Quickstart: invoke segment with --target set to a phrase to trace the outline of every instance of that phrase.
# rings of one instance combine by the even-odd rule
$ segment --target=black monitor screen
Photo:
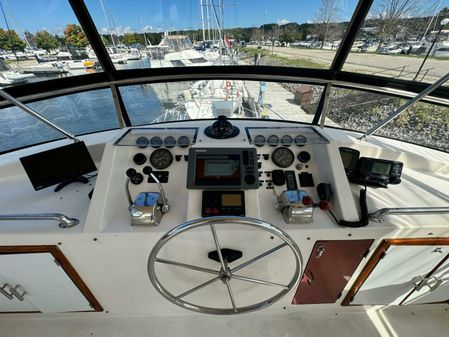
[[[33,186],[36,191],[41,189],[67,181],[97,170],[94,162],[88,151],[84,142],[77,142],[72,144],[20,158],[22,164]]]

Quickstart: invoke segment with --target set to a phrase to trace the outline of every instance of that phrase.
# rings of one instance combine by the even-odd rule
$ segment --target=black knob
[[[135,173],[131,178],[130,176],[130,180],[133,184],[137,185],[143,182],[144,178],[142,174],[140,173]]]
[[[301,151],[298,155],[297,157],[299,161],[303,163],[307,163],[311,158],[311,156],[309,152],[305,151]]]
[[[255,183],[256,179],[254,175],[245,175],[244,179],[246,183],[246,184],[251,185]]]
[[[152,167],[150,166],[145,166],[143,169],[143,173],[147,175],[150,175],[153,171]]]
[[[133,168],[129,168],[126,172],[126,176],[130,178],[135,174],[136,174],[136,170]]]
[[[136,165],[141,165],[145,163],[147,159],[147,157],[142,153],[138,153],[134,155],[133,160]]]

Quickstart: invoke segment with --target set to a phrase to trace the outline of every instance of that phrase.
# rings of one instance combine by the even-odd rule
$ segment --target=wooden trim
[[[353,285],[350,289],[348,293],[340,305],[345,306],[350,305],[350,303],[362,285],[374,269],[380,260],[382,256],[386,251],[389,248],[390,244],[388,240],[383,240],[377,248],[367,263],[362,271],[357,278]]]
[[[380,261],[384,253],[388,250],[390,246],[396,245],[397,246],[431,245],[449,245],[449,238],[400,238],[398,239],[384,239],[379,245],[350,289],[341,304],[342,306],[346,306],[350,305],[356,294],[360,288]],[[432,274],[441,264],[441,261],[428,275]],[[410,293],[406,296],[409,297]]]
[[[60,265],[61,267],[79,290],[88,301],[94,310],[95,311],[103,311],[102,307],[88,287],[85,283],[81,278],[72,265],[59,248],[58,246],[54,245],[39,245],[27,246],[0,246],[0,254],[4,255],[7,254],[20,254],[43,253],[51,253],[55,259]]]

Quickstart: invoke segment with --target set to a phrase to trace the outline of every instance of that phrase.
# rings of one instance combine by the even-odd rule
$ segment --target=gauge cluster
[[[148,183],[153,183],[154,179],[149,174],[153,173],[161,183],[167,183],[169,178],[169,168],[176,162],[188,162],[188,149],[196,142],[197,128],[139,128],[137,129],[131,129],[114,144],[117,146],[127,146],[136,150],[131,150],[130,163],[127,174],[130,178],[130,182],[135,185],[143,183],[146,179]]]

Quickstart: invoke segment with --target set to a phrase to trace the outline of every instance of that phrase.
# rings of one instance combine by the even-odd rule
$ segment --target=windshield
[[[250,118],[284,120],[319,125],[321,113],[325,115],[324,125],[365,132],[414,95],[392,92],[391,88],[406,91],[420,82],[432,83],[449,72],[449,0],[428,1],[414,0],[375,0],[370,8],[365,8],[355,0],[286,1],[251,0],[236,2],[205,0],[133,1],[132,5],[122,0],[86,0],[78,4],[64,0],[0,0],[2,20],[0,26],[0,87],[12,91],[39,81],[48,81],[50,87],[36,86],[16,91],[27,99],[30,106],[54,123],[77,135],[120,128],[124,126],[138,126],[168,121],[213,118],[223,115],[233,118]],[[447,151],[449,128],[447,92],[443,90],[432,100],[417,104],[377,134],[400,139]],[[0,153],[30,145],[58,139],[62,135],[18,109],[2,102],[0,121],[8,127],[0,133]],[[206,67],[219,66],[245,69],[247,75],[267,68],[271,74],[293,74],[288,83],[273,76],[266,82],[261,75],[257,80],[214,78],[190,80],[185,67]],[[327,82],[343,72],[350,72],[351,77],[345,77],[345,86],[354,79],[360,81],[371,90],[371,80],[384,93],[362,92],[363,86],[343,87],[337,82],[325,90]],[[131,74],[154,69],[172,74],[185,74],[166,83],[163,75],[153,84],[150,71],[145,80],[135,81]],[[61,91],[58,84],[51,80],[58,80],[68,92]],[[412,92],[423,90],[426,86],[417,86]],[[123,73],[130,77],[120,82]]]

